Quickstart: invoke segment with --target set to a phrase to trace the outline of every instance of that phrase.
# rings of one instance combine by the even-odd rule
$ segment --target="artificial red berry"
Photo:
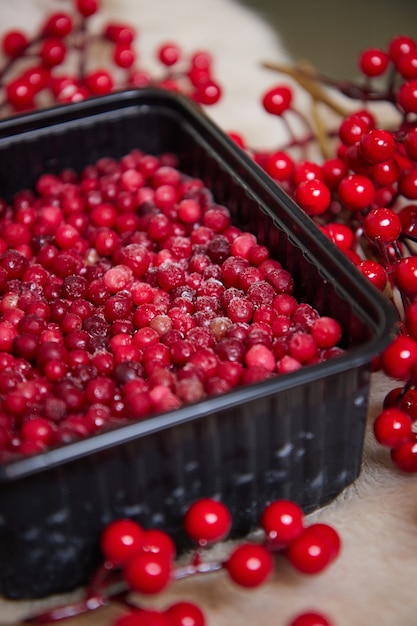
[[[399,35],[392,38],[388,46],[388,54],[391,59],[395,64],[401,56],[408,53],[416,48],[416,42],[412,38],[405,35]]]
[[[365,76],[372,77],[381,76],[387,69],[389,61],[388,55],[383,51],[377,48],[369,48],[362,52],[359,58],[359,68]]]
[[[151,552],[140,552],[131,558],[126,565],[124,571],[124,575],[127,583],[132,590],[144,594],[155,594],[160,592],[167,587],[171,579],[172,566],[171,561],[161,554],[155,554]]]
[[[64,60],[67,53],[67,49],[65,45],[60,38],[47,37],[43,42],[41,46],[40,52],[40,56],[44,65],[48,67],[54,67],[61,64]]]
[[[407,442],[411,436],[412,430],[412,421],[408,414],[396,407],[390,407],[382,411],[376,418],[374,422],[374,433],[376,438],[379,443],[390,448],[394,448]]]
[[[265,533],[268,542],[279,547],[285,546],[303,532],[304,526],[304,515],[302,510],[296,503],[286,500],[277,500],[270,504],[263,510],[260,521],[261,526]]]
[[[265,547],[255,544],[244,543],[236,548],[229,557],[224,566],[232,580],[237,584],[246,588],[251,588],[261,585],[271,575],[273,568],[273,560],[271,554]]]
[[[317,179],[302,181],[297,187],[295,193],[295,198],[303,210],[309,215],[319,215],[325,212],[328,208],[330,204],[331,198],[330,190],[324,182]]]
[[[385,269],[381,264],[376,261],[370,259],[366,259],[360,262],[357,266],[359,270],[378,290],[383,291],[387,284],[388,278],[387,273]]]
[[[288,626],[332,626],[332,625],[328,618],[320,613],[310,611],[301,614],[297,616],[290,622]]]
[[[215,500],[208,498],[202,498],[194,502],[187,511],[184,518],[184,528],[189,537],[202,546],[224,539],[229,533],[231,526],[231,516],[229,511],[225,505]]]
[[[280,116],[291,107],[292,99],[293,96],[292,91],[289,87],[283,85],[272,88],[265,93],[262,99],[262,103],[265,110],[270,114]]]
[[[388,244],[397,240],[402,230],[400,218],[392,210],[385,208],[378,208],[370,211],[365,218],[363,225],[364,232],[369,239],[373,241]]]
[[[335,557],[335,549],[333,540],[329,540],[325,534],[320,531],[315,533],[314,525],[305,529],[303,533],[290,544],[287,550],[287,556],[291,564],[300,572],[306,574],[316,574],[322,572],[332,561]]]
[[[417,78],[409,81],[402,84],[398,91],[397,95],[397,99],[398,105],[402,108],[405,113],[417,113]]]
[[[402,471],[408,473],[417,473],[417,441],[414,435],[406,442],[391,450],[391,458],[395,465]]]
[[[164,65],[169,66],[175,65],[178,61],[180,57],[181,52],[179,47],[175,44],[171,43],[164,43],[159,49],[157,54],[159,59]]]
[[[169,606],[166,610],[166,614],[168,617],[172,626],[205,626],[206,622],[203,612],[197,605],[191,602],[181,601],[182,602],[177,602]]]
[[[402,293],[409,296],[414,296],[417,292],[417,257],[413,256],[401,258],[396,265],[394,271],[394,277],[395,283]]]
[[[123,566],[137,553],[141,550],[144,538],[144,531],[141,526],[132,520],[128,519],[120,519],[109,524],[104,530],[101,537],[101,548],[105,558],[115,564]]]
[[[338,192],[340,200],[345,207],[352,211],[365,209],[371,204],[375,194],[375,190],[371,180],[363,175],[357,174],[352,174],[345,177],[340,183],[338,188]]]
[[[385,373],[395,379],[407,379],[413,365],[417,360],[417,342],[410,337],[399,334],[385,350],[381,356],[381,365]]]
[[[25,51],[29,44],[28,37],[22,31],[18,30],[13,30],[5,33],[2,40],[2,50],[5,56],[12,58],[16,58],[22,55]]]
[[[392,133],[384,129],[374,128],[361,136],[360,143],[361,152],[365,159],[373,163],[379,163],[387,160],[393,156],[395,149],[395,141]]]
[[[99,0],[76,0],[76,7],[79,13],[84,17],[89,17],[97,12],[99,8]]]

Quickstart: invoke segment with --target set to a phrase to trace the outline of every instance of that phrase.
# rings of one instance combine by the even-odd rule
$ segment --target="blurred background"
[[[287,49],[295,59],[304,59],[309,61],[321,72],[334,77],[354,79],[358,76],[357,59],[360,52],[367,48],[374,47],[385,49],[389,41],[393,36],[401,34],[417,38],[417,0],[399,0],[384,2],[380,0],[351,0],[347,2],[338,2],[334,0],[296,0],[283,2],[267,0],[239,0],[242,4],[252,8],[262,15],[280,35]]]

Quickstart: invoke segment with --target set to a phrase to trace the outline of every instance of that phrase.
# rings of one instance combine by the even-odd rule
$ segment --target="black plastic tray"
[[[18,190],[32,186],[41,172],[59,172],[68,166],[79,170],[102,156],[120,157],[137,147],[154,154],[169,151],[179,155],[181,170],[201,178],[213,191],[216,201],[230,207],[236,225],[252,232],[294,276],[297,298],[336,318],[342,326],[346,355],[296,372],[237,390],[28,458],[0,466],[0,593],[11,598],[39,597],[84,585],[99,561],[98,541],[101,530],[112,519],[129,515],[147,527],[154,526],[168,530],[181,546],[183,539],[181,527],[184,510],[199,496],[219,497],[232,511],[234,537],[256,528],[261,509],[274,498],[291,498],[308,512],[329,502],[359,475],[368,399],[371,361],[390,341],[396,319],[393,309],[263,171],[187,99],[154,88],[124,92],[8,119],[0,123],[0,196],[11,199]]]

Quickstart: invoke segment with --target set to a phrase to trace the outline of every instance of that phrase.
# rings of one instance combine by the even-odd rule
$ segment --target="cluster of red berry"
[[[231,530],[231,514],[225,505],[213,499],[205,498],[194,502],[186,512],[184,519],[184,530],[196,547],[188,564],[175,565],[175,547],[168,534],[156,529],[144,530],[139,524],[129,519],[122,519],[112,522],[104,531],[101,538],[101,546],[105,561],[89,589],[83,602],[70,606],[55,609],[33,619],[32,623],[44,623],[80,613],[105,605],[110,597],[129,610],[115,621],[115,626],[204,626],[206,622],[203,612],[195,603],[182,601],[174,603],[163,611],[136,606],[128,597],[131,591],[146,595],[154,595],[162,591],[172,582],[198,573],[203,574],[221,570],[226,571],[232,582],[246,589],[258,587],[271,577],[274,567],[273,553],[286,558],[299,573],[313,575],[324,571],[337,557],[341,548],[340,536],[332,527],[323,523],[316,523],[306,526],[302,510],[293,502],[286,500],[277,500],[268,505],[261,514],[260,525],[263,535],[262,540],[239,543],[224,560],[204,558],[204,549],[226,538]],[[317,613],[309,612],[296,616],[288,626],[330,626],[328,619]],[[128,585],[128,592],[108,593],[108,578],[115,582],[115,574]]]
[[[129,25],[113,22],[108,24],[101,33],[92,35],[88,28],[89,20],[100,8],[99,0],[70,0],[73,10],[50,14],[36,36],[30,38],[24,31],[16,29],[8,31],[2,38],[1,49],[7,61],[0,73],[0,83],[3,87],[4,99],[0,105],[4,115],[26,111],[55,103],[69,103],[108,93],[117,89],[155,85],[182,92],[200,104],[213,105],[221,96],[221,88],[213,76],[211,55],[203,50],[197,51],[188,58],[184,57],[179,46],[169,42],[162,44],[156,52],[156,57],[161,64],[163,75],[156,79],[138,62],[134,44],[136,35],[135,30]],[[110,59],[113,69],[102,67],[90,69],[93,47],[98,45],[110,47]]]
[[[299,75],[330,87],[359,102],[358,109],[343,117],[337,129],[329,130],[327,139],[333,153],[320,161],[303,158],[304,151],[316,135],[312,130],[304,140],[293,139],[287,147],[266,153],[252,151],[255,160],[291,195],[322,231],[373,284],[390,299],[399,311],[399,332],[393,342],[374,364],[389,376],[402,381],[402,385],[387,396],[384,403],[384,410],[375,423],[375,433],[378,441],[392,449],[392,459],[397,467],[406,472],[417,472],[417,437],[414,426],[417,414],[417,258],[414,245],[416,239],[417,207],[417,43],[409,36],[396,36],[390,41],[386,51],[378,49],[366,49],[359,57],[359,68],[364,80],[357,84],[329,79],[310,70],[300,69]],[[294,112],[292,90],[286,85],[279,84],[263,95],[263,106],[268,113],[279,117],[291,128],[291,116]],[[390,128],[380,127],[369,106],[377,102],[391,103],[394,122]],[[234,137],[244,146],[242,137]]]

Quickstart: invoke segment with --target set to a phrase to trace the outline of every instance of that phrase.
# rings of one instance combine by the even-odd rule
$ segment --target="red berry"
[[[405,35],[399,35],[394,37],[393,37],[389,43],[388,50],[388,54],[391,60],[396,63],[401,56],[408,53],[416,48],[416,42],[412,38]]]
[[[190,602],[182,601],[171,605],[165,610],[172,626],[205,626],[206,622],[204,615],[200,608],[195,604]]]
[[[394,279],[396,285],[401,292],[409,296],[414,296],[417,292],[417,257],[413,256],[401,258],[396,265],[394,271]]]
[[[222,90],[219,84],[211,80],[205,82],[198,85],[194,94],[195,101],[201,104],[206,105],[212,105],[216,103],[220,100],[222,94]]]
[[[99,7],[99,0],[76,0],[76,7],[79,13],[84,17],[89,17],[98,11]]]
[[[407,379],[410,373],[411,368],[417,360],[417,342],[410,337],[400,335],[393,340],[393,341],[385,350],[381,357],[381,365],[384,372],[389,376],[395,379]]]
[[[269,114],[280,116],[291,107],[292,99],[292,90],[286,86],[278,86],[272,89],[271,89],[265,93],[262,99],[262,103],[264,108]]]
[[[286,500],[277,500],[268,505],[261,514],[260,524],[264,531],[269,542],[279,547],[284,546],[297,537],[303,532],[304,526],[304,515],[302,509],[296,503]]]
[[[144,531],[141,526],[132,520],[126,519],[121,519],[113,522],[108,525],[103,532],[101,538],[101,548],[105,558],[115,564],[123,566],[137,553],[141,550],[144,537]]]
[[[305,181],[299,184],[295,192],[295,198],[303,210],[309,215],[319,215],[325,212],[328,208],[330,204],[331,198],[330,190],[324,182],[317,179]]]
[[[161,554],[154,554],[151,552],[141,552],[132,557],[125,566],[124,575],[127,583],[132,590],[144,594],[155,594],[160,592],[167,587],[171,578],[171,561]]]
[[[22,31],[18,30],[13,30],[5,33],[2,40],[2,50],[5,56],[12,58],[16,58],[22,55],[25,51],[29,44],[29,41],[27,37]]]
[[[394,463],[401,471],[409,473],[417,473],[417,442],[415,434],[410,440],[398,446],[391,451],[391,458]]]
[[[407,442],[412,434],[412,421],[408,414],[398,408],[390,407],[382,411],[376,418],[374,422],[374,433],[376,438],[379,443],[390,448],[394,448]]]
[[[273,560],[271,555],[267,549],[261,545],[245,543],[236,548],[229,557],[225,564],[225,567],[233,581],[240,586],[247,588],[252,588],[260,585],[269,577],[273,569]]]
[[[398,91],[397,95],[397,99],[398,105],[402,108],[404,112],[409,113],[417,113],[417,79],[408,81],[402,84]]]
[[[375,128],[362,135],[360,141],[361,152],[365,159],[373,163],[377,163],[385,161],[391,157],[394,153],[395,147],[395,141],[393,135],[389,131],[379,128]]]
[[[282,151],[274,152],[268,155],[264,167],[266,171],[274,180],[281,181],[290,181],[294,168],[294,161],[288,154]]]
[[[389,58],[387,54],[378,48],[370,48],[364,51],[363,51],[359,58],[359,66],[362,73],[369,77],[381,76],[386,71],[389,62]]]
[[[415,127],[408,131],[408,132],[404,139],[404,147],[407,155],[413,160],[417,160],[417,128]]]
[[[388,278],[387,273],[384,267],[379,263],[370,259],[365,259],[358,264],[357,267],[378,290],[384,291],[387,283]]]
[[[353,114],[342,121],[339,128],[339,137],[345,146],[350,146],[357,143],[361,138],[369,129],[369,124],[360,116],[356,114]]]
[[[164,43],[159,49],[157,54],[159,59],[163,64],[167,66],[171,66],[177,63],[180,57],[180,48],[176,44],[170,43]]]
[[[313,527],[309,527],[297,538],[289,545],[287,552],[287,556],[291,564],[300,572],[306,574],[316,574],[321,572],[330,564],[334,557],[334,546],[321,532],[315,533]]]
[[[412,168],[401,172],[398,182],[398,187],[399,191],[405,198],[415,200],[417,199],[417,167]]]
[[[352,174],[345,177],[340,183],[338,188],[338,192],[340,200],[345,207],[352,211],[365,209],[371,204],[375,194],[375,190],[373,185],[369,178],[359,174]]]
[[[103,95],[108,93],[112,91],[114,84],[113,79],[110,73],[106,70],[97,70],[85,76],[85,83],[88,90],[91,94],[96,95]]]
[[[190,506],[185,515],[184,522],[184,528],[189,537],[201,545],[205,545],[211,543],[224,539],[229,533],[231,526],[231,516],[229,511],[225,505],[215,500],[207,498],[203,498],[196,501]]]
[[[63,38],[67,36],[72,30],[73,25],[71,16],[66,13],[54,13],[49,16],[44,24],[43,29],[43,34],[48,37]]]
[[[290,622],[288,626],[332,626],[332,625],[328,618],[321,614],[316,612],[312,612],[308,611],[310,612],[303,613],[297,616]]]
[[[396,63],[397,70],[402,77],[407,80],[413,79],[417,79],[417,50],[415,49],[407,53],[401,55]]]
[[[40,52],[40,56],[44,65],[48,67],[54,67],[61,64],[64,60],[67,53],[67,49],[65,45],[60,38],[53,38],[51,37],[44,40],[41,46]]]
[[[378,208],[370,211],[366,217],[363,224],[364,232],[370,240],[386,244],[392,243],[397,240],[401,232],[401,222],[398,216],[394,212],[389,209],[383,208]]]

